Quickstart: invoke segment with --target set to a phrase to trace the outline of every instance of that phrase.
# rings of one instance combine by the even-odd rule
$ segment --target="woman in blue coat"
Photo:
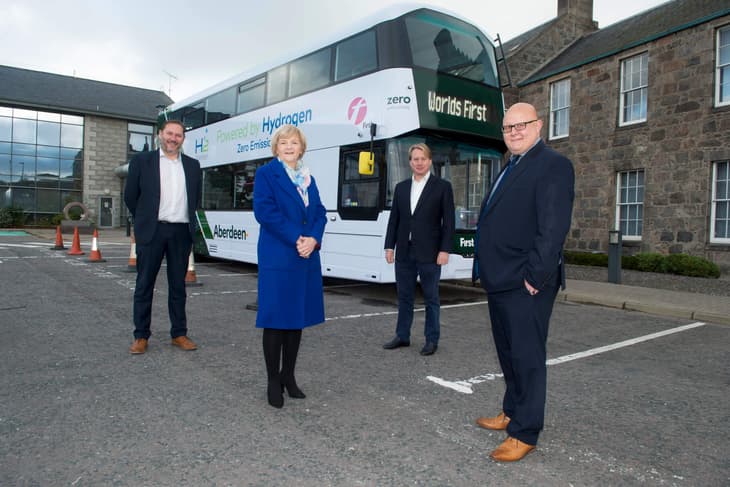
[[[306,140],[302,132],[294,125],[284,125],[274,135],[270,144],[275,158],[257,170],[254,182],[254,214],[260,226],[258,245],[258,309],[256,327],[263,328],[263,347],[268,379],[267,395],[269,404],[280,409],[283,405],[283,393],[285,388],[291,398],[305,398],[304,394],[297,386],[294,371],[303,328],[324,322],[324,307],[321,268],[319,250],[326,222],[326,211],[321,202],[316,183],[301,159],[306,149]]]

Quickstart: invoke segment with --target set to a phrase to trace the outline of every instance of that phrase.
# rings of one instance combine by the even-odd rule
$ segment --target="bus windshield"
[[[479,212],[483,197],[499,170],[501,155],[498,151],[463,143],[426,137],[412,136],[389,141],[387,151],[388,177],[386,195],[386,207],[390,208],[396,184],[412,176],[408,158],[408,150],[411,145],[418,143],[426,143],[432,151],[432,174],[451,182],[454,194],[457,229],[475,229]]]
[[[481,82],[494,87],[498,86],[498,81],[493,49],[489,40],[476,28],[458,20],[427,10],[420,10],[405,17],[405,23],[410,45],[414,65],[471,80]]]

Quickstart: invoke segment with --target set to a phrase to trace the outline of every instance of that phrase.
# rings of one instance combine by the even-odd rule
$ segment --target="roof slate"
[[[518,83],[518,86],[523,86],[617,53],[722,16],[730,15],[730,6],[728,0],[674,0],[650,9],[591,33],[576,41],[528,78]]]
[[[156,121],[160,105],[166,106],[172,103],[171,99],[163,92],[43,72],[0,65],[0,103],[31,108],[97,115],[136,121],[152,122]]]

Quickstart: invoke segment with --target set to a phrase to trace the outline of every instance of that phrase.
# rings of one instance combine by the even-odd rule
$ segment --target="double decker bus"
[[[382,283],[395,281],[394,266],[385,262],[383,246],[395,184],[411,176],[407,149],[414,143],[424,142],[432,149],[433,173],[451,182],[455,199],[456,234],[448,265],[442,269],[442,279],[459,279],[471,276],[475,229],[480,205],[494,177],[498,174],[505,149],[501,131],[503,104],[497,54],[502,47],[474,25],[458,16],[429,8],[411,10],[393,6],[332,43],[240,75],[165,109],[160,117],[181,120],[187,129],[183,151],[200,160],[203,171],[203,200],[198,215],[202,237],[195,250],[215,257],[257,264],[258,225],[253,214],[253,191],[256,169],[272,158],[270,143],[273,133],[284,124],[298,125],[309,142],[304,158],[317,182],[328,219],[323,239],[321,257],[323,276]]]

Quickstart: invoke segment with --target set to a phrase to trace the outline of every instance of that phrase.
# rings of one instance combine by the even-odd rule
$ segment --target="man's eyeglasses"
[[[538,119],[532,120],[524,122],[520,122],[513,124],[507,125],[503,125],[502,128],[503,133],[511,133],[514,128],[517,132],[521,132],[525,130],[528,124],[538,121],[536,120]]]

